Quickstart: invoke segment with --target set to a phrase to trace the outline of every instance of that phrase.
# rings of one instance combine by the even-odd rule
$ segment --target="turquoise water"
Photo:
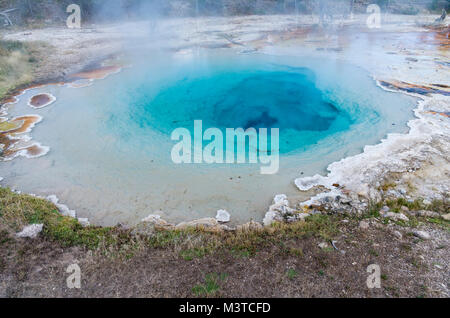
[[[33,138],[51,149],[47,156],[32,160],[22,158],[0,164],[0,176],[4,177],[4,183],[24,191],[42,195],[55,194],[66,204],[77,211],[80,217],[88,217],[96,224],[111,225],[121,222],[133,224],[150,214],[160,214],[169,221],[181,221],[204,217],[214,217],[218,209],[225,209],[231,213],[234,222],[239,223],[252,219],[261,220],[274,196],[283,193],[288,195],[293,203],[307,198],[294,187],[293,181],[298,177],[324,173],[329,164],[342,158],[360,153],[365,145],[376,144],[390,132],[408,132],[406,124],[413,116],[416,100],[406,96],[383,91],[364,70],[332,60],[298,57],[199,52],[189,56],[150,53],[133,59],[133,66],[85,88],[72,88],[53,86],[28,92],[10,111],[11,116],[34,113],[45,118],[32,132]],[[194,120],[202,120],[204,128],[280,128],[280,169],[276,175],[260,175],[260,164],[173,164],[170,152],[175,143],[169,136],[174,129],[184,127],[192,131]],[[39,92],[51,93],[58,99],[51,106],[37,110],[30,109],[26,104],[29,97]]]
[[[315,75],[311,70],[304,68],[294,68],[290,70],[260,70],[251,68],[246,70],[224,71],[204,76],[192,76],[176,81],[170,86],[164,88],[153,97],[144,93],[151,90],[146,86],[139,88],[136,101],[125,119],[131,121],[144,129],[154,129],[169,136],[172,131],[180,127],[186,127],[194,134],[193,126],[194,120],[202,120],[204,130],[211,128],[219,128],[225,133],[225,128],[268,128],[280,128],[280,153],[289,153],[317,142],[320,138],[349,128],[352,120],[348,114],[329,101],[315,85]],[[124,118],[116,114],[111,114],[110,127],[116,127]]]

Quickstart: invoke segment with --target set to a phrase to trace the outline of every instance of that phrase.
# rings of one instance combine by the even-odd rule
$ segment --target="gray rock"
[[[424,217],[440,218],[440,214],[436,212],[430,211],[420,210],[422,211],[417,211],[416,215],[418,215]]]
[[[405,206],[402,206],[401,209],[401,211],[406,213],[409,212],[409,208]]]
[[[389,195],[396,197],[399,197],[399,193],[397,191],[393,190],[389,190],[388,192],[388,196]]]
[[[395,231],[394,230],[393,235],[400,240],[404,237],[403,236],[399,231]]]
[[[239,226],[237,228],[238,231],[250,231],[259,230],[263,230],[263,225],[259,223],[254,221],[251,221],[247,223]]]
[[[196,220],[189,222],[183,222],[177,225],[176,226],[177,229],[181,229],[192,228],[200,227],[209,228],[218,227],[218,223],[216,219],[212,218],[204,218],[202,219]]]
[[[272,211],[268,211],[270,212],[267,212],[263,220],[264,227],[265,226],[269,226],[276,222],[277,213]]]
[[[370,225],[369,223],[365,221],[361,221],[359,224],[359,228],[363,230],[365,230],[369,229]]]
[[[431,239],[431,235],[427,232],[424,231],[420,231],[416,230],[418,231],[413,231],[413,235],[424,240],[429,240]]]
[[[236,228],[230,227],[226,225],[223,224],[218,227],[225,232],[232,232],[236,231]]]
[[[390,208],[387,206],[385,206],[379,211],[383,213],[384,212],[385,213],[389,212]]]
[[[324,249],[328,247],[329,245],[327,243],[323,242],[323,243],[318,244],[319,248]]]
[[[90,226],[90,222],[89,222],[88,218],[78,218],[78,222],[84,227],[88,227]]]
[[[407,222],[409,219],[408,217],[401,213],[388,212],[384,214],[383,217],[391,219],[397,221],[399,220]]]
[[[225,210],[219,210],[217,211],[216,220],[221,223],[226,223],[230,222],[231,218],[231,215]]]
[[[147,236],[151,236],[156,233],[156,227],[154,223],[144,222],[142,222],[135,226],[132,231],[132,235],[138,235],[138,234]]]
[[[450,221],[450,213],[448,214],[442,215],[442,218],[447,221]]]
[[[20,232],[16,234],[17,237],[24,238],[36,238],[41,231],[42,233],[43,228],[43,224],[33,224],[28,226],[27,226]]]
[[[157,227],[167,228],[171,228],[175,225],[169,223],[166,221],[162,219],[160,215],[154,215],[152,214],[141,220],[143,221],[140,222],[145,223],[149,223],[154,225]]]

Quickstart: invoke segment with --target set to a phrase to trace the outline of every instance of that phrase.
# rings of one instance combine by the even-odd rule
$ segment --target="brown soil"
[[[449,259],[449,231],[435,225],[427,225],[426,230],[432,234],[433,241],[422,241],[407,233],[407,228],[397,228],[404,233],[402,240],[392,235],[393,227],[373,222],[368,230],[360,230],[357,221],[352,220],[347,223],[341,222],[340,231],[335,244],[339,251],[331,247],[323,249],[319,248],[320,239],[312,237],[287,241],[259,250],[253,256],[224,251],[187,261],[171,250],[147,248],[127,257],[104,256],[104,252],[93,252],[78,247],[66,248],[45,239],[16,239],[2,231],[0,237],[0,297],[195,297],[192,287],[205,283],[205,276],[211,273],[226,274],[226,278],[219,282],[218,292],[207,296],[224,297],[449,297],[448,290],[450,279],[448,264]],[[66,269],[73,262],[80,265],[82,277],[81,289],[68,289],[66,283],[67,276]],[[367,267],[371,264],[379,264],[382,274],[381,289],[368,289],[366,282],[368,276]]]

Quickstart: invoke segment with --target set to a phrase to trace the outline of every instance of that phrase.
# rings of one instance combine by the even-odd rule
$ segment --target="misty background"
[[[313,14],[325,11],[329,14],[342,15],[353,13],[365,13],[367,6],[373,3],[378,4],[385,13],[414,15],[421,13],[440,13],[443,9],[450,10],[450,0],[0,0],[0,11],[11,9],[17,9],[16,11],[9,13],[12,21],[17,25],[40,22],[45,24],[53,24],[64,23],[67,16],[66,9],[68,5],[74,3],[80,5],[82,9],[83,22],[109,22],[156,17],[228,16],[243,15],[290,14]]]

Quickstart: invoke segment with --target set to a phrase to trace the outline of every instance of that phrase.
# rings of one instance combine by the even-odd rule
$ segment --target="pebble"
[[[439,218],[440,216],[440,214],[436,212],[431,211],[427,211],[423,210],[421,211],[419,211],[416,213],[420,216],[424,217]]]
[[[394,230],[393,235],[400,240],[404,237],[402,235],[399,231],[395,231]]]
[[[368,222],[364,221],[361,221],[359,224],[359,228],[363,230],[365,230],[369,229],[370,226]]]
[[[84,227],[89,227],[90,225],[89,219],[87,218],[78,218],[78,222]]]
[[[226,210],[218,210],[217,212],[216,219],[217,221],[222,223],[226,223],[230,222],[231,218],[230,212],[229,214]]]
[[[16,234],[17,237],[24,238],[36,238],[38,235],[43,229],[43,224],[34,224],[27,226],[20,232]]]
[[[317,245],[322,249],[324,249],[328,247],[328,244],[324,242]]]
[[[254,221],[251,221],[247,223],[239,226],[237,228],[238,231],[249,231],[254,230],[258,231],[259,230],[263,230],[263,225],[259,223]]]
[[[403,214],[401,213],[387,212],[389,213],[384,214],[383,217],[395,220],[401,220],[406,222],[409,221],[409,218]]]
[[[415,231],[414,230],[413,235],[424,240],[430,240],[431,238],[430,234],[428,232],[422,231]]]

